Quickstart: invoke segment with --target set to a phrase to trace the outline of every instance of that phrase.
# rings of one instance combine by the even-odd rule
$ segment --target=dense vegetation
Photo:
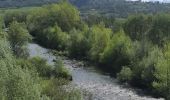
[[[131,14],[137,14],[142,13],[149,14],[153,14],[162,13],[160,12],[168,13],[170,10],[170,5],[169,3],[149,2],[141,2],[140,0],[138,1],[122,0],[66,0],[64,1],[68,1],[74,5],[78,7],[81,12],[81,15],[85,17],[85,18],[90,16],[94,14],[108,16],[113,16],[117,18],[118,17],[126,17]],[[29,6],[41,6],[47,4],[56,3],[60,1],[62,0],[59,0],[23,0],[0,0],[0,8],[13,8]],[[156,0],[152,0],[154,1]]]
[[[1,31],[1,37],[2,37],[0,45],[1,48],[0,53],[2,58],[2,65],[0,72],[2,79],[0,82],[2,84],[2,97],[6,99],[14,97],[17,99],[21,97],[28,99],[42,98],[42,97],[54,100],[64,100],[61,97],[68,99],[69,95],[73,95],[73,100],[82,98],[75,92],[72,94],[62,90],[60,86],[64,84],[63,78],[68,78],[67,71],[62,68],[62,62],[57,62],[54,66],[60,66],[54,69],[46,63],[43,59],[35,58],[30,59],[23,56],[26,55],[25,46],[32,37],[27,33],[30,33],[38,43],[48,48],[54,49],[65,52],[68,57],[86,60],[104,69],[108,69],[122,82],[126,82],[133,85],[147,89],[152,92],[156,96],[160,96],[164,97],[168,100],[170,99],[170,66],[169,60],[170,58],[170,41],[169,43],[170,35],[169,36],[170,29],[170,14],[142,15],[144,14],[139,15],[129,16],[126,20],[102,18],[103,20],[96,21],[89,23],[90,18],[84,21],[80,18],[79,11],[72,5],[66,2],[60,2],[62,3],[44,6],[24,12],[22,11],[14,14],[12,11],[7,11],[3,17],[5,25],[1,25],[3,30],[4,27],[8,27],[7,33]],[[7,45],[12,45],[10,50]],[[22,53],[17,53],[18,51],[25,51]],[[27,82],[26,78],[32,81]],[[30,88],[35,87],[37,88]],[[12,92],[17,91],[19,92]]]
[[[78,90],[69,88],[69,91],[65,89],[64,89],[63,85],[67,85],[70,81],[71,77],[69,73],[65,68],[61,60],[56,61],[54,66],[48,64],[47,61],[39,57],[30,58],[29,53],[27,47],[28,42],[32,40],[32,36],[30,35],[25,22],[21,20],[21,22],[16,19],[10,19],[14,17],[13,15],[8,18],[11,20],[7,21],[8,19],[1,17],[0,20],[0,74],[0,99],[3,100],[81,100],[82,97],[80,92]],[[4,22],[6,22],[6,26],[5,24]],[[5,15],[8,16],[8,14]]]

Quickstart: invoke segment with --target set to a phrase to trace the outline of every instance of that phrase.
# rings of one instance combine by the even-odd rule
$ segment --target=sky
[[[166,2],[170,2],[170,0],[141,0],[145,2],[151,1],[155,1]],[[139,1],[137,0],[130,0],[133,1]]]

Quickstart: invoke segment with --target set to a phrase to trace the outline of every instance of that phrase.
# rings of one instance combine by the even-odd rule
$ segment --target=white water
[[[128,88],[123,88],[123,86],[119,84],[118,84],[116,79],[110,77],[108,74],[99,72],[96,68],[92,67],[83,67],[79,66],[78,62],[70,60],[63,60],[66,67],[71,71],[73,78],[73,84],[77,85],[75,86],[77,87],[84,91],[87,91],[89,96],[91,100],[165,100],[163,99],[159,99],[151,97],[145,95],[141,96],[138,93],[137,95],[136,89]],[[47,60],[49,64],[53,64],[53,60],[55,59],[55,56],[54,56],[48,52],[48,50],[36,44],[29,44],[30,56],[31,57],[39,56]],[[89,100],[89,98],[87,99],[88,100]]]

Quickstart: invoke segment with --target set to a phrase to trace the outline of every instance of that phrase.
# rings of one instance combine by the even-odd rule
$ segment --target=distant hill
[[[69,0],[72,4],[78,7],[81,12],[82,16],[85,16],[91,14],[96,14],[108,16],[121,17],[126,17],[130,14],[136,14],[141,13],[150,14],[154,14],[162,12],[165,13],[170,13],[170,5],[169,3],[149,2],[144,2],[136,1],[136,2],[121,0]],[[13,7],[19,7],[30,6],[34,6],[46,4],[55,3],[59,1],[60,0],[0,0],[0,8]]]
[[[9,7],[7,8],[12,7],[19,7],[30,6],[34,6],[46,4],[53,3],[57,2],[59,0],[0,0],[0,8],[5,8]]]
[[[140,13],[151,14],[162,13],[160,12],[166,13],[170,13],[170,5],[169,3],[151,2],[132,1],[118,0],[72,0],[70,1],[74,4],[81,10],[82,14],[86,15],[89,14],[100,14],[108,16],[122,17],[126,17],[130,14],[136,14]]]

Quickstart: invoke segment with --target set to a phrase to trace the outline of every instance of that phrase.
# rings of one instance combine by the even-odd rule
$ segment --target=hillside
[[[0,8],[4,8],[15,7],[19,7],[30,6],[34,6],[46,4],[53,3],[57,2],[59,0],[0,0]]]
[[[72,3],[76,5],[81,11],[83,14],[96,13],[103,14],[109,16],[122,17],[126,17],[130,14],[136,14],[140,13],[151,14],[161,13],[159,12],[169,13],[170,9],[170,4],[168,3],[151,2],[144,2],[136,1],[136,2],[121,0],[89,0],[72,0]]]
[[[144,2],[136,1],[136,2],[121,0],[69,0],[71,3],[78,7],[81,12],[81,14],[87,16],[85,15],[94,14],[100,14],[108,16],[121,17],[126,17],[130,14],[137,14],[139,13],[152,14],[161,13],[159,12],[169,13],[170,11],[170,4],[166,3],[152,2]],[[0,8],[4,8],[19,7],[32,6],[36,6],[46,4],[55,3],[60,0],[0,0]]]

